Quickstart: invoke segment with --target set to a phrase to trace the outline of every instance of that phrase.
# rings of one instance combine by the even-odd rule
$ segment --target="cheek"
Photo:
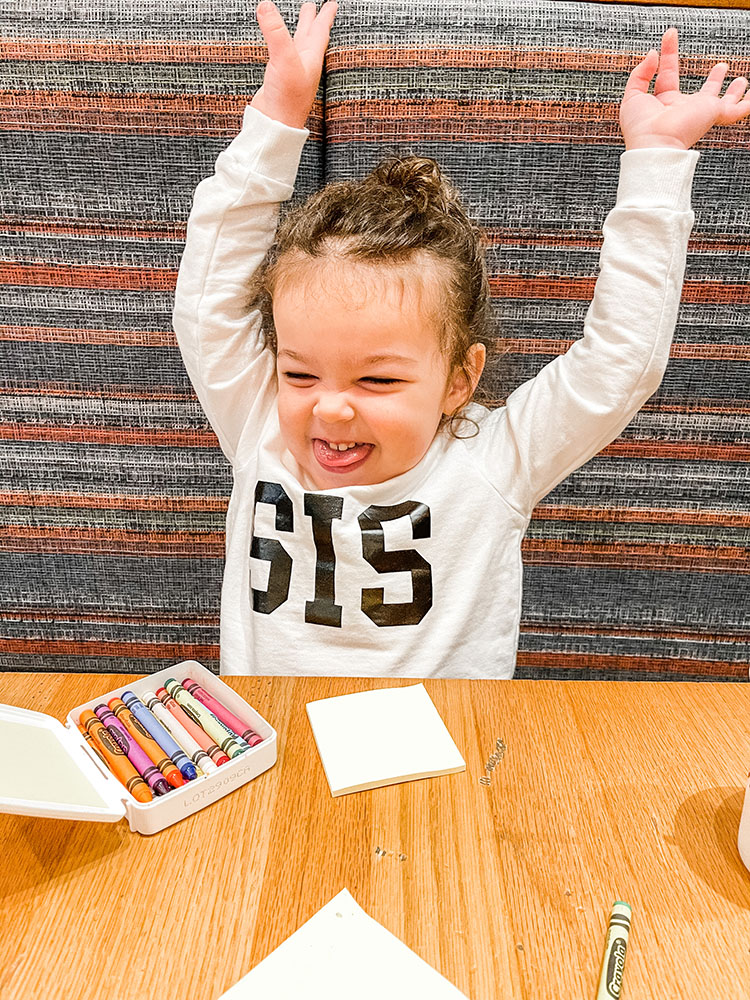
[[[307,418],[309,408],[306,403],[304,397],[280,389],[277,404],[280,426],[286,437],[300,432],[304,422]]]

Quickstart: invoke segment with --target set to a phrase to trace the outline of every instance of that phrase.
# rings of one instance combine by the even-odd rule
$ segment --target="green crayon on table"
[[[188,716],[203,729],[212,740],[231,758],[235,757],[249,749],[247,744],[241,745],[237,741],[214,715],[200,702],[196,699],[174,678],[169,678],[164,682],[164,687]]]
[[[620,1000],[623,975],[632,912],[629,903],[617,900],[613,905],[610,916],[596,1000]]]

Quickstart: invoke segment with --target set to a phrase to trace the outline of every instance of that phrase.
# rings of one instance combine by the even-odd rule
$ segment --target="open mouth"
[[[344,473],[352,471],[361,465],[369,456],[374,447],[373,444],[361,442],[335,442],[317,438],[313,438],[312,443],[314,455],[319,464],[327,471]]]

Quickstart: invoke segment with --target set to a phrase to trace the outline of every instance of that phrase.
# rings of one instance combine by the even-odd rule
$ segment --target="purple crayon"
[[[183,687],[207,708],[222,722],[247,742],[250,747],[256,746],[264,740],[261,736],[236,716],[217,700],[190,678],[186,678],[182,683]]]
[[[130,736],[128,732],[106,705],[101,704],[95,707],[94,712],[118,744],[126,754],[128,758],[147,783],[154,794],[159,795],[165,794],[171,790],[161,771],[135,741]]]

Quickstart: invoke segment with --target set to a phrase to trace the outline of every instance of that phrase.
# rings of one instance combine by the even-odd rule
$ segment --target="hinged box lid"
[[[115,777],[104,772],[104,767],[94,760],[81,734],[68,729],[49,715],[0,703],[0,808],[0,812],[34,816],[95,821],[116,822],[125,816],[125,790]]]

